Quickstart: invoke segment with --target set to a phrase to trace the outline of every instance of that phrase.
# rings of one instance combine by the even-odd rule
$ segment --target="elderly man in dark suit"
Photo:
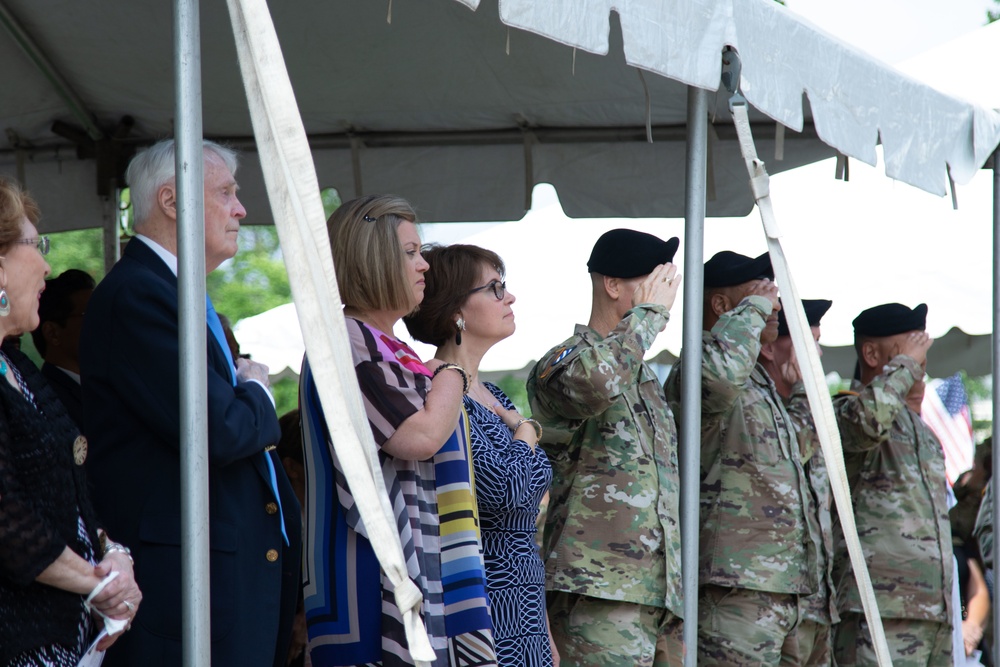
[[[79,343],[83,319],[90,298],[95,287],[95,280],[83,270],[69,268],[57,277],[46,280],[46,288],[40,297],[39,310],[39,325],[32,333],[32,340],[44,361],[41,370],[79,430],[83,430],[83,412],[80,382]]]
[[[127,171],[137,235],[126,247],[121,260],[97,288],[89,304],[81,342],[81,359],[86,429],[92,451],[87,463],[98,514],[115,538],[131,548],[145,603],[131,630],[108,655],[104,665],[181,665],[179,354],[176,266],[177,193],[174,176],[174,144],[166,140],[135,156]],[[212,660],[215,665],[284,666],[297,594],[301,527],[300,508],[280,464],[271,453],[280,436],[266,366],[243,359],[232,360],[212,304],[207,301],[208,353],[207,381]],[[237,197],[235,153],[210,142],[204,143],[205,260],[208,273],[236,254],[240,221],[247,213]]]

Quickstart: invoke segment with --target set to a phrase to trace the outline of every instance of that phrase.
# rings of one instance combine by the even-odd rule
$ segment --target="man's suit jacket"
[[[131,547],[143,600],[131,630],[108,652],[104,665],[180,666],[181,631],[179,407],[177,279],[168,266],[141,240],[133,240],[91,298],[81,339],[81,360],[86,432],[91,446],[87,464],[97,514],[112,539]],[[297,594],[301,544],[301,511],[279,461],[273,455],[290,546],[284,545],[263,451],[280,438],[279,426],[271,400],[260,385],[250,382],[233,387],[227,357],[208,330],[208,435],[212,665],[266,666],[284,664]]]
[[[44,362],[41,368],[41,372],[55,392],[71,418],[76,424],[78,429],[83,432],[83,407],[81,386],[70,376],[58,367],[48,362]]]

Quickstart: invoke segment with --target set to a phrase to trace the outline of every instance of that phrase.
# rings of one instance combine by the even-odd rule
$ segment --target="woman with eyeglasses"
[[[12,345],[0,349],[0,609],[0,664],[16,667],[40,665],[74,667],[97,637],[106,616],[119,622],[111,626],[121,632],[133,618],[142,597],[135,583],[128,549],[114,543],[99,529],[89,497],[84,467],[88,446],[56,395],[32,362]],[[15,183],[0,178],[0,338],[15,337],[38,326],[39,301],[50,268],[43,256],[49,252],[49,240],[36,232],[40,212],[34,200]],[[97,646],[105,650],[120,634],[104,637]]]
[[[399,319],[421,306],[428,262],[422,257],[415,212],[405,200],[391,196],[369,196],[344,203],[327,221],[331,245],[357,377],[407,562],[408,572],[423,594],[422,618],[437,656],[433,666],[496,664],[472,487],[470,455],[461,403],[470,375],[456,364],[422,363],[417,354],[392,332]],[[304,582],[304,602],[309,640],[309,656],[313,667],[378,664],[387,667],[413,664],[390,582],[383,576],[329,437],[309,363],[303,363],[300,396],[308,498]]]
[[[478,372],[481,359],[494,345],[514,333],[513,294],[506,290],[503,262],[494,252],[476,246],[459,244],[448,246],[428,246],[423,253],[431,268],[424,274],[426,284],[421,308],[403,319],[413,338],[437,347],[436,361],[462,366],[469,374],[469,390],[463,401],[469,417],[477,499],[498,662],[503,667],[556,665],[559,659],[549,633],[545,603],[545,572],[535,541],[539,505],[552,480],[552,470],[546,455],[537,445],[542,429],[535,420],[524,418],[498,386],[480,380]]]

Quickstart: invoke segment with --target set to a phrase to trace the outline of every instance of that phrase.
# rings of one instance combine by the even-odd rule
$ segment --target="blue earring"
[[[0,317],[5,317],[9,315],[11,310],[10,305],[9,299],[5,289],[0,288]]]

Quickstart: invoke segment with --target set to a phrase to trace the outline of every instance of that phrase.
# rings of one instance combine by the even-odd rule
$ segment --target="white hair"
[[[175,143],[173,139],[167,139],[159,142],[135,155],[126,170],[126,182],[130,189],[130,198],[133,209],[134,227],[139,228],[148,220],[157,205],[157,194],[161,186],[175,182]],[[211,153],[217,156],[234,176],[238,165],[238,157],[236,151],[211,141],[203,140],[203,150],[206,161]]]

